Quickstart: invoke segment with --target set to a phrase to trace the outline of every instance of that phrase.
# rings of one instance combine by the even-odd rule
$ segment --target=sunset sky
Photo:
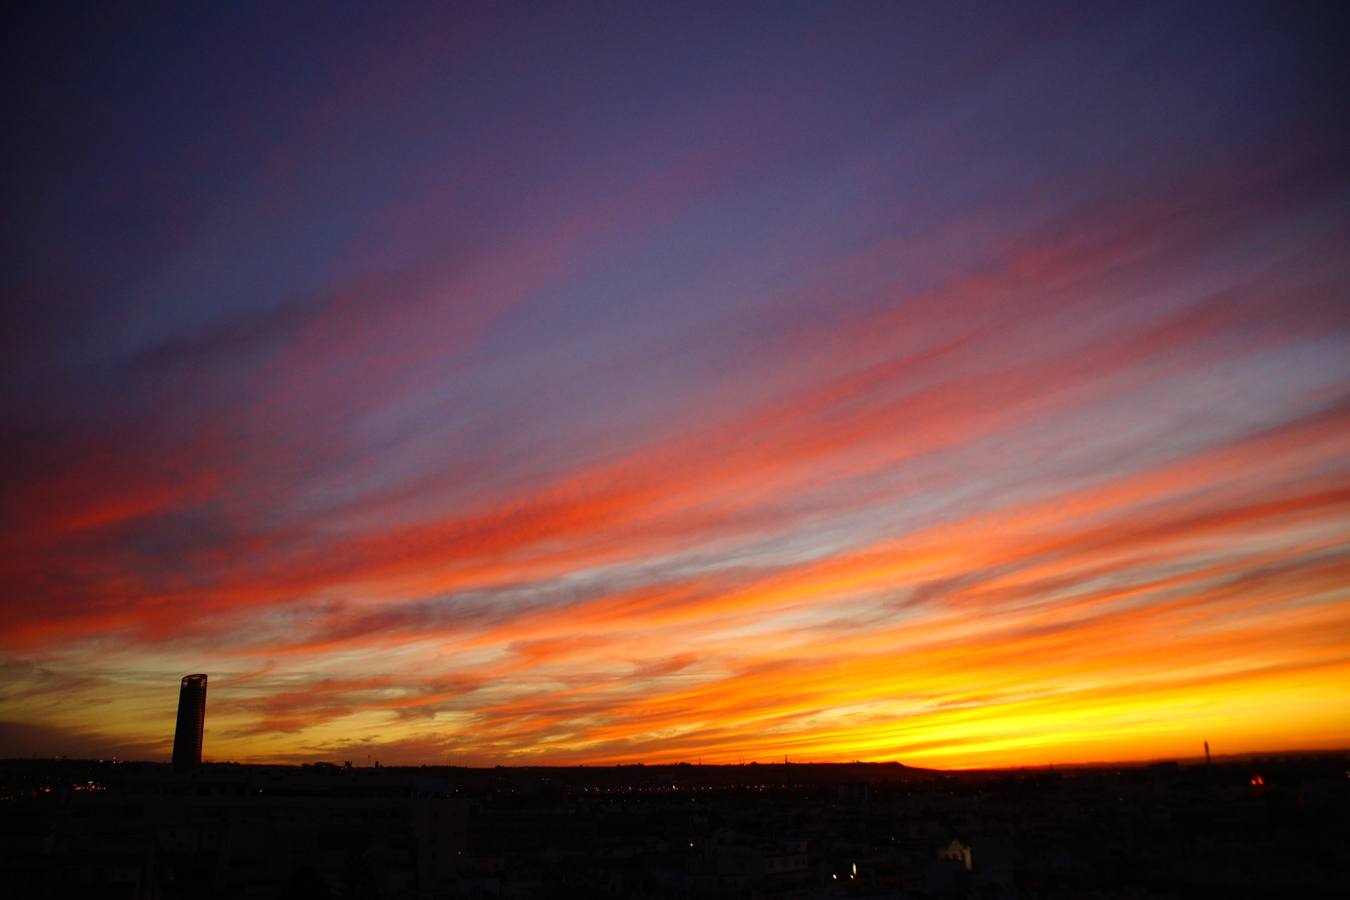
[[[1312,3],[1241,4],[353,4],[193,4],[154,13],[53,8],[7,23],[0,411],[0,753],[168,759],[180,675],[208,672],[206,759],[493,764],[865,759],[950,768],[1156,758],[1350,745],[1350,86],[1344,21]]]

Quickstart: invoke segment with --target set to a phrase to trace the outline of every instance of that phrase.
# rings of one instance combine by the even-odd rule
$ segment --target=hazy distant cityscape
[[[1350,881],[1350,753],[1111,768],[945,773],[892,764],[584,767],[553,769],[401,768],[321,764],[293,767],[208,764],[189,774],[175,774],[169,764],[11,760],[0,764],[1,892],[10,897],[205,898],[491,898],[564,897],[855,898],[997,900],[1040,898],[1342,897]]]
[[[102,897],[123,900],[201,900],[205,898],[423,900],[438,898],[871,898],[893,900],[1006,900],[1059,897],[1140,898],[1298,896],[1339,897],[1350,882],[1350,752],[1212,760],[1208,742],[1202,759],[1137,765],[946,772],[891,763],[589,766],[547,768],[354,765],[352,761],[273,766],[202,762],[208,675],[182,677],[172,764],[108,760],[11,760],[0,762],[0,888],[10,897]]]

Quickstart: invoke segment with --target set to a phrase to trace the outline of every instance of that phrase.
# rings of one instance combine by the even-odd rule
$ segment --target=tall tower
[[[207,674],[191,674],[183,677],[181,681],[172,761],[175,772],[186,772],[194,770],[200,765],[203,741],[207,680]]]

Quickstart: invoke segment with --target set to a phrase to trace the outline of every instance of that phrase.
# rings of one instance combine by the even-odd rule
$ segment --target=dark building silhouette
[[[185,772],[196,769],[201,763],[207,684],[207,674],[191,674],[183,677],[181,683],[172,760],[174,771]]]

